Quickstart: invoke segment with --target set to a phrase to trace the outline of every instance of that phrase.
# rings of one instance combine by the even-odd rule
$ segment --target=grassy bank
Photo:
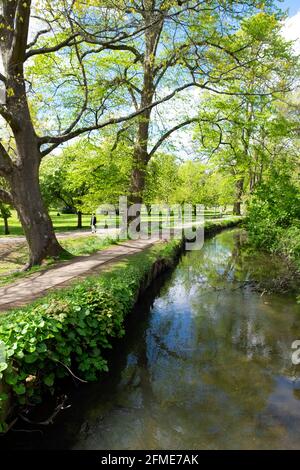
[[[97,275],[74,283],[71,288],[66,288],[53,293],[26,307],[0,315],[0,377],[2,381],[2,390],[0,387],[0,404],[3,414],[7,403],[12,403],[15,407],[38,403],[46,393],[54,393],[57,380],[69,375],[74,374],[82,379],[89,381],[97,380],[102,371],[108,371],[108,365],[104,357],[104,351],[111,346],[112,338],[121,337],[124,333],[124,319],[132,309],[138,297],[159,273],[173,265],[182,246],[181,240],[173,240],[166,243],[159,243],[141,253],[129,257],[112,265],[108,270]],[[234,225],[240,221],[236,219],[206,222],[205,231],[210,234]],[[4,431],[6,426],[2,418],[0,430]]]
[[[273,223],[263,225],[260,221],[254,221],[251,219],[246,220],[246,225],[249,235],[249,239],[252,245],[260,249],[264,249],[272,253],[275,253],[284,256],[289,262],[293,263],[297,270],[300,271],[300,223],[295,221],[293,224],[287,227],[281,227]]]
[[[88,236],[72,237],[72,236],[60,240],[60,244],[68,251],[69,255],[58,260],[51,258],[45,260],[41,266],[36,266],[25,272],[21,270],[28,258],[28,249],[25,243],[10,244],[6,243],[2,245],[0,243],[0,287],[8,284],[16,280],[27,276],[35,272],[42,271],[58,263],[67,259],[71,259],[76,256],[89,255],[107,248],[118,241],[109,237],[102,238],[94,235],[86,235]]]

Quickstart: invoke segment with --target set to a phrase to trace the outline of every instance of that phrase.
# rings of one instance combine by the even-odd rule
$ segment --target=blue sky
[[[289,16],[292,16],[296,14],[300,9],[300,1],[298,0],[284,0],[284,1],[280,3],[282,9],[289,9]]]

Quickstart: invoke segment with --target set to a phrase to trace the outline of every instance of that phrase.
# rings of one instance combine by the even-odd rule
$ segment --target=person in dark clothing
[[[90,222],[92,233],[96,233],[96,228],[97,220],[95,214],[93,213],[91,217],[91,221]]]

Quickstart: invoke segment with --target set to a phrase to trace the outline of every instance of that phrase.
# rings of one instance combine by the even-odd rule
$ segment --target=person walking
[[[96,233],[96,228],[97,220],[95,214],[93,213],[91,217],[91,221],[90,222],[92,233]]]

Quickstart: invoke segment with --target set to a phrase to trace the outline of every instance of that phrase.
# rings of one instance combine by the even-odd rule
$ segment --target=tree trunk
[[[10,231],[9,233],[8,217],[4,216],[4,233],[5,235],[9,235]]]
[[[4,177],[10,189],[10,193],[2,193],[2,199],[15,207],[18,213],[29,247],[29,258],[28,267],[41,263],[43,259],[49,256],[57,257],[64,251],[57,241],[53,228],[52,222],[44,205],[39,184],[39,168],[41,160],[40,141],[36,133],[27,99],[26,83],[24,77],[24,65],[26,58],[26,47],[29,29],[31,0],[23,2],[7,1],[2,3],[0,29],[1,34],[0,49],[5,78],[6,97],[5,112],[5,119],[12,131],[14,138],[14,157],[11,158],[1,143],[0,147],[1,163],[1,171],[0,175]]]
[[[236,215],[241,215],[241,198],[243,194],[244,180],[244,178],[243,178],[236,180],[236,199],[233,206],[233,214]]]
[[[158,14],[154,7],[152,2],[146,0],[145,5],[145,9],[143,13],[145,28],[144,38],[145,42],[145,52],[143,56],[143,84],[141,94],[140,108],[144,108],[152,104],[155,91],[155,61],[158,44],[162,29],[164,19],[162,15]],[[129,201],[129,205],[136,204],[142,205],[143,195],[145,187],[145,180],[147,165],[149,161],[148,145],[149,141],[149,131],[151,115],[151,108],[144,111],[138,118],[138,126],[133,158],[133,166],[132,170]],[[136,217],[132,216],[128,216],[128,223],[140,216]],[[137,231],[139,231],[139,224],[137,221]]]
[[[81,211],[77,211],[77,227],[78,229],[82,229],[82,213]]]
[[[137,219],[137,227],[136,229],[138,233],[140,231],[140,227],[141,219],[140,221],[141,211],[141,207],[143,200],[143,193],[145,185],[145,175],[143,169],[138,165],[132,169],[131,180],[130,192],[128,200],[129,206],[129,210],[133,211],[133,205],[137,206],[136,207],[135,213],[128,214],[128,224],[130,224],[133,220]]]
[[[65,251],[60,245],[56,238],[51,220],[45,207],[43,202],[38,179],[39,164],[28,164],[33,161],[28,159],[27,164],[20,167],[15,167],[13,174],[11,176],[11,192],[14,206],[18,213],[29,248],[29,260],[26,266],[28,269],[34,265],[39,265],[46,257],[57,257]],[[31,149],[33,152],[38,150]]]

